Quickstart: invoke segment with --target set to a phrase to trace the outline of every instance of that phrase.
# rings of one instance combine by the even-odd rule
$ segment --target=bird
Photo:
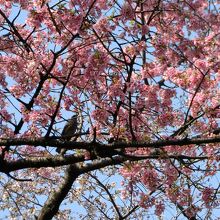
[[[78,115],[76,115],[78,114],[74,115],[68,120],[63,129],[61,135],[62,139],[64,139],[66,141],[72,140],[71,139],[74,135],[77,130],[78,126]],[[56,151],[57,152],[63,155],[65,154],[66,150],[65,148],[57,148]]]

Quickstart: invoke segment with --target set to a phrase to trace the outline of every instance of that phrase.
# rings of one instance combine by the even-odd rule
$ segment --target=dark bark
[[[51,192],[51,193],[44,205],[38,217],[36,218],[39,220],[47,220],[52,219],[54,215],[56,215],[59,209],[60,205],[67,195],[72,186],[72,185],[76,179],[80,174],[78,167],[75,165],[70,165],[66,170],[63,184],[55,191]]]

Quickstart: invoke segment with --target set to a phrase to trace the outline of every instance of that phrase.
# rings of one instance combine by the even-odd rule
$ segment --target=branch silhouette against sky
[[[69,0],[0,0],[0,168],[0,213],[6,219],[36,219],[40,220],[57,219],[184,219],[188,220],[215,219],[220,215],[219,206],[219,192],[220,126],[219,122],[220,112],[220,60],[220,31],[219,27],[220,15],[220,6],[218,0]],[[64,132],[69,125],[69,131]]]

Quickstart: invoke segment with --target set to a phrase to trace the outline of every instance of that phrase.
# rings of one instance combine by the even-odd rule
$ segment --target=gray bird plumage
[[[61,136],[68,140],[70,140],[76,131],[77,129],[78,124],[77,119],[77,115],[75,115],[70,118],[72,119],[69,119],[63,129],[63,130],[61,134]]]
[[[62,131],[61,136],[64,140],[71,140],[71,139],[74,135],[78,127],[77,115],[73,115],[67,122],[64,127]],[[66,151],[66,149],[62,148],[58,148],[55,150],[59,153],[64,154]]]

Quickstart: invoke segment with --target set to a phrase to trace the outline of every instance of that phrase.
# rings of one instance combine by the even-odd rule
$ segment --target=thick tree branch
[[[111,150],[115,149],[136,148],[151,148],[155,149],[156,148],[160,148],[168,146],[173,146],[177,145],[180,146],[196,144],[197,145],[202,144],[215,143],[219,143],[220,141],[220,136],[214,136],[216,137],[204,138],[201,137],[195,138],[173,139],[169,140],[163,140],[147,142],[133,142],[131,143],[123,142],[111,144],[104,144],[89,142],[80,142],[55,140],[54,138],[1,138],[0,141],[0,146],[19,146],[24,145],[56,147],[61,148],[65,148],[70,150],[73,149],[86,149],[88,150],[94,147],[95,145],[96,149],[107,149]]]
[[[102,160],[97,162],[94,162],[90,164],[85,164],[84,166],[80,164],[77,164],[71,165],[67,168],[66,173],[64,179],[64,183],[55,191],[51,193],[49,197],[41,211],[37,219],[40,220],[45,220],[52,219],[53,216],[58,212],[59,208],[60,205],[65,198],[71,188],[73,183],[76,179],[78,177],[82,174],[85,173],[101,168],[118,163],[118,161],[115,161],[109,158],[109,159]]]
[[[78,165],[70,165],[66,170],[63,184],[55,191],[52,192],[49,197],[41,211],[37,219],[40,220],[47,220],[52,219],[54,215],[58,212],[60,205],[65,198],[71,188],[73,183],[76,179],[81,173]]]
[[[77,156],[73,155],[68,155],[64,156],[53,156],[36,158],[24,159],[20,159],[13,161],[0,160],[0,172],[6,173],[6,174],[14,171],[31,168],[53,167],[59,167],[61,166],[74,164],[80,162],[84,162],[86,161],[84,155]],[[182,155],[170,155],[165,157],[158,154],[159,155],[135,156],[126,155],[124,156],[116,155],[112,158],[108,157],[108,153],[105,154],[102,159],[101,157],[97,159],[97,158],[96,154],[89,159],[95,161],[107,160],[106,159],[114,162],[114,165],[122,163],[127,160],[134,161],[144,160],[149,159],[170,159],[185,160],[183,159],[191,160],[195,160],[199,161],[203,160],[207,160],[209,158],[206,156],[197,156],[193,157]]]
[[[23,159],[19,159],[15,161],[0,161],[1,166],[0,167],[0,172],[7,173],[12,172],[18,170],[30,168],[34,168],[51,167],[56,167],[73,164],[79,162],[84,162],[85,160],[84,155],[79,156],[71,155],[62,156],[58,155],[60,156],[39,157],[35,158]]]

